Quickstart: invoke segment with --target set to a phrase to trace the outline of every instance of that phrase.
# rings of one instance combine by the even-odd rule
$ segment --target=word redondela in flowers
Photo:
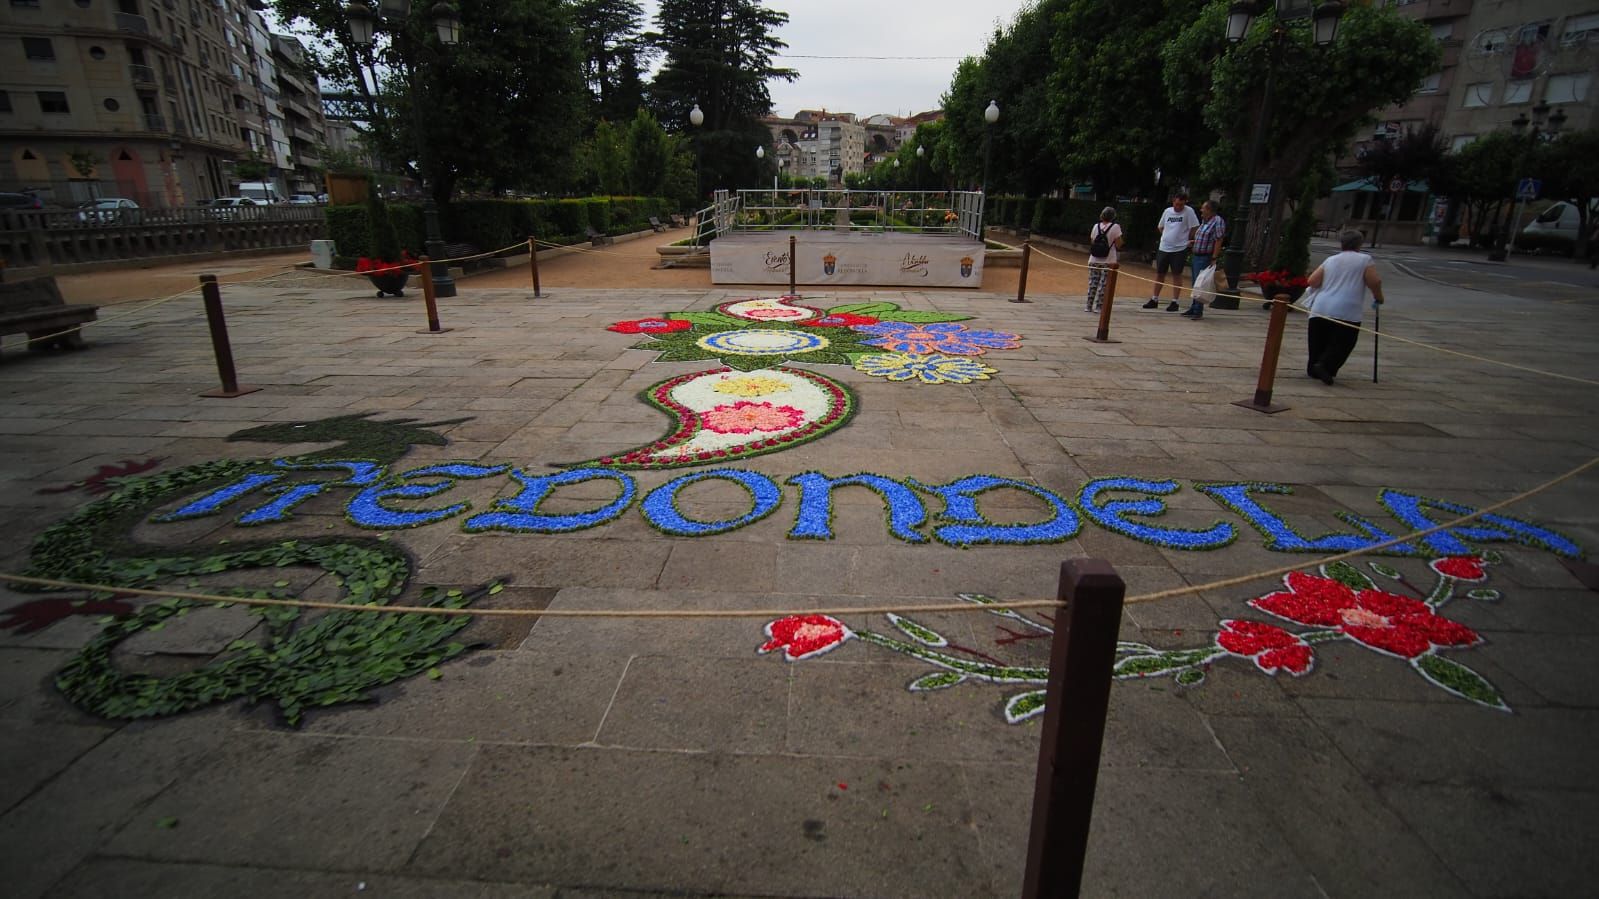
[[[1424,592],[1396,568],[1377,562],[1370,563],[1371,575],[1347,563],[1324,564],[1316,574],[1295,571],[1284,578],[1285,589],[1251,598],[1246,604],[1300,630],[1250,619],[1222,619],[1208,642],[1198,647],[1163,649],[1139,642],[1118,641],[1112,676],[1121,680],[1170,676],[1181,688],[1202,685],[1213,665],[1228,659],[1247,660],[1257,672],[1267,675],[1307,676],[1315,666],[1317,647],[1343,641],[1401,661],[1430,685],[1491,710],[1510,711],[1500,691],[1485,677],[1443,652],[1479,646],[1484,639],[1471,628],[1439,613],[1461,592],[1471,601],[1499,602],[1499,591],[1476,586],[1486,581],[1488,567],[1503,561],[1497,553],[1432,558],[1426,565],[1435,582]],[[1017,724],[1044,712],[1048,666],[1006,662],[987,651],[954,644],[931,626],[891,612],[886,617],[899,633],[893,635],[847,626],[842,620],[819,614],[791,616],[768,622],[758,654],[780,652],[790,662],[815,658],[855,640],[926,663],[935,670],[915,676],[907,686],[911,692],[931,692],[973,682],[1021,686],[1001,706],[1006,722]],[[1001,625],[993,653],[1021,639],[1054,636],[1053,626],[1006,608],[994,598],[980,594],[957,595],[1023,630],[1019,633]]]
[[[297,507],[335,488],[356,491],[345,503],[345,517],[357,527],[379,530],[425,526],[460,517],[463,531],[497,530],[531,534],[554,534],[607,524],[626,512],[640,488],[620,465],[595,465],[542,476],[504,464],[454,463],[432,464],[391,474],[384,466],[360,460],[311,459],[281,459],[185,502],[154,521],[181,521],[212,515],[253,495],[266,494],[268,501],[248,508],[234,519],[242,526],[286,522]],[[959,547],[1058,543],[1077,537],[1086,522],[1114,533],[1173,550],[1214,550],[1234,543],[1239,529],[1222,519],[1202,528],[1161,527],[1146,520],[1165,514],[1164,498],[1182,489],[1176,481],[1101,477],[1082,485],[1075,503],[1035,483],[987,475],[973,475],[937,485],[867,473],[838,477],[807,471],[784,481],[800,491],[789,539],[831,540],[834,492],[849,487],[866,487],[883,500],[889,535],[911,544],[935,542]],[[1342,515],[1356,532],[1306,536],[1254,496],[1292,493],[1287,485],[1253,483],[1195,484],[1195,489],[1241,517],[1266,537],[1266,550],[1321,553],[1373,547],[1409,530],[1423,530],[1473,508],[1391,489],[1381,490],[1377,501],[1398,524],[1392,531],[1363,516]],[[638,509],[648,524],[671,535],[702,536],[740,528],[766,517],[781,505],[784,492],[773,478],[755,471],[723,467],[677,477],[648,492]],[[1424,557],[1469,555],[1479,543],[1513,542],[1572,558],[1583,557],[1582,547],[1558,532],[1508,515],[1484,514],[1474,522],[1382,549],[1386,555]],[[756,514],[692,523],[676,510],[678,494],[695,483],[720,480],[740,486],[750,494]],[[507,475],[521,486],[515,495],[497,500],[489,511],[469,516],[467,502],[417,509],[411,503],[446,494],[457,481]],[[610,481],[617,497],[585,512],[541,512],[545,500],[563,486],[588,481]],[[1042,520],[1005,523],[992,520],[980,508],[981,498],[994,490],[1025,494],[1038,500]],[[770,412],[749,415],[735,403],[726,407],[729,433],[768,419]],[[289,479],[318,473],[333,473],[319,480]],[[773,426],[794,417],[778,410]],[[1112,495],[1130,493],[1140,498],[1113,500]],[[931,517],[926,499],[940,501]]]
[[[779,451],[817,439],[844,425],[855,411],[854,397],[845,386],[820,374],[790,367],[777,367],[746,373],[725,368],[683,375],[651,386],[641,396],[673,418],[672,430],[657,441],[621,453],[579,463],[572,467],[600,465],[618,469],[672,468],[717,463]]]

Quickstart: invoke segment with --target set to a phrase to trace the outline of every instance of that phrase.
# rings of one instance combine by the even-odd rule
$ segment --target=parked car
[[[292,194],[287,202],[292,205],[316,205],[320,202],[316,196],[309,194]]]
[[[277,193],[275,185],[270,182],[242,182],[238,185],[237,192],[238,196],[251,199],[263,204],[270,204],[283,202],[282,196]]]
[[[42,209],[44,205],[42,201],[37,195],[26,193],[0,193],[0,209],[11,210],[33,210]]]
[[[229,220],[254,216],[259,213],[253,211],[270,204],[247,197],[226,197],[213,200],[208,208],[211,216],[218,219]]]
[[[143,220],[139,205],[135,201],[125,198],[102,198],[81,204],[78,208],[78,222],[86,224],[101,225],[122,224],[120,225],[138,224]]]

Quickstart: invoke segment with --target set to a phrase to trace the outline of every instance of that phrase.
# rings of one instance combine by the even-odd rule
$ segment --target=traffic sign
[[[1530,178],[1523,178],[1518,183],[1516,194],[1517,200],[1532,200],[1537,198],[1541,191],[1541,180]]]
[[[1404,180],[1398,177],[1394,177],[1389,184],[1389,191],[1393,193],[1399,193],[1404,191],[1406,184]]]

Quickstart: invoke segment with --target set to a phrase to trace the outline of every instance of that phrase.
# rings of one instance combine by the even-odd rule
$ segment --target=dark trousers
[[[1329,376],[1335,376],[1355,348],[1360,332],[1350,325],[1358,326],[1358,322],[1343,323],[1338,320],[1312,316],[1308,322],[1308,340],[1309,356],[1307,372],[1315,376],[1313,369],[1318,367]]]

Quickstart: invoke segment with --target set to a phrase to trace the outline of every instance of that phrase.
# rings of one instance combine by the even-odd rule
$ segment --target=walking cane
[[[1380,312],[1381,304],[1373,303],[1374,315],[1374,344],[1373,367],[1373,382],[1378,383],[1378,373],[1380,342]]]

